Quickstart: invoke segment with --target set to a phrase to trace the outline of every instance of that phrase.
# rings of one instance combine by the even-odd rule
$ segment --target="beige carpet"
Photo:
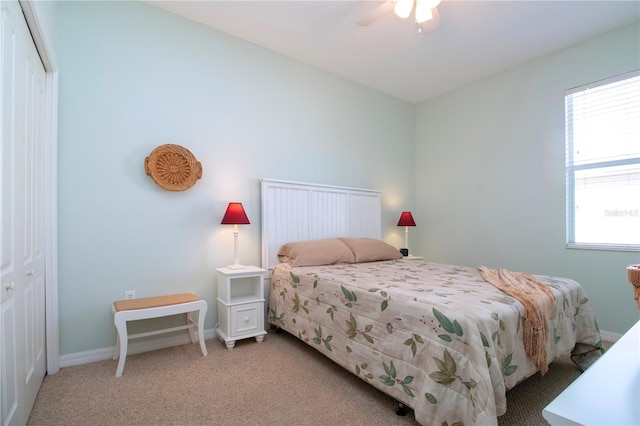
[[[271,331],[260,345],[252,339],[238,341],[234,350],[229,350],[217,339],[207,340],[208,356],[202,357],[198,344],[169,348],[127,357],[123,376],[115,379],[116,361],[111,360],[64,368],[54,375],[45,378],[29,420],[28,425],[319,425],[417,425],[411,411],[403,418],[395,414],[397,405],[395,401],[331,362],[315,350],[286,333],[277,334]],[[579,372],[567,357],[552,363],[549,373],[543,377],[538,374],[508,392],[508,413],[499,418],[499,425],[547,425],[540,411],[558,394],[578,376]]]

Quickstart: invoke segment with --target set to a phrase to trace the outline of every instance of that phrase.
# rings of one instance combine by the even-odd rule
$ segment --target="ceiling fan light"
[[[416,23],[422,23],[426,21],[431,20],[433,17],[432,11],[429,5],[430,2],[426,0],[416,0],[416,6],[415,15]]]
[[[413,8],[413,4],[414,0],[397,0],[397,1],[394,7],[394,11],[397,16],[401,18],[405,19],[409,17]]]

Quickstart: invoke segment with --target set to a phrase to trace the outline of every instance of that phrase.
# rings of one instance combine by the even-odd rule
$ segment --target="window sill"
[[[582,243],[567,243],[566,248],[571,249],[592,250],[611,251],[634,252],[640,252],[640,245],[633,245],[611,244]]]

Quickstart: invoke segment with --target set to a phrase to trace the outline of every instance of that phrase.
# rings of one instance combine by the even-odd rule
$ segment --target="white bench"
[[[119,377],[122,375],[126,358],[129,339],[140,338],[153,335],[187,329],[192,343],[196,343],[196,334],[194,329],[198,329],[198,338],[203,356],[208,355],[204,339],[204,324],[207,308],[207,303],[196,295],[192,293],[177,294],[162,296],[115,301],[113,305],[114,323],[117,330],[117,336],[113,359],[119,359],[115,376]],[[127,329],[127,321],[155,318],[173,315],[187,313],[187,324],[185,325],[129,335]],[[193,319],[193,314],[198,311],[198,324]]]

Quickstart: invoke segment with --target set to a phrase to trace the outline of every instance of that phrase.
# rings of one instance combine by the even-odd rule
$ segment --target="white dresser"
[[[542,411],[543,416],[552,426],[579,425],[640,425],[640,321],[626,333],[601,357]]]

